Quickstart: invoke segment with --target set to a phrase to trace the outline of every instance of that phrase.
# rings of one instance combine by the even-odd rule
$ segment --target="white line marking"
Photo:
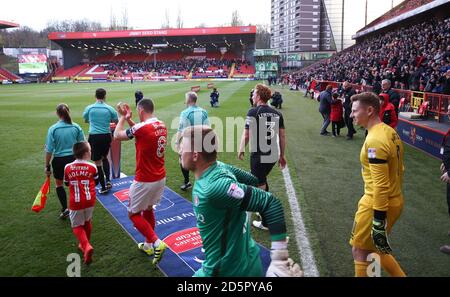
[[[282,172],[285,183],[287,196],[288,196],[290,207],[294,225],[295,237],[300,254],[300,257],[305,276],[310,277],[319,277],[319,272],[316,265],[314,256],[310,246],[307,231],[305,227],[302,215],[301,210],[291,178],[288,167],[286,167]]]

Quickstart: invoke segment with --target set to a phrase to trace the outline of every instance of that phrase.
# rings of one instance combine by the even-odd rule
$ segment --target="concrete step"
[[[404,118],[408,120],[421,120],[422,118],[423,117],[419,114],[415,112],[401,112],[400,114],[402,118]]]

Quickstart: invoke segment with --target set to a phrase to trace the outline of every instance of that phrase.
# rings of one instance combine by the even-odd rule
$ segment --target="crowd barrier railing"
[[[392,89],[399,94],[402,102],[409,107],[404,111],[409,111],[412,109],[417,112],[424,106],[426,107],[426,111],[424,111],[430,115],[433,115],[435,120],[439,122],[445,117],[447,116],[447,109],[450,103],[450,95],[446,95],[442,94],[414,91],[399,89]],[[327,85],[332,85],[333,89],[337,89],[342,83],[333,81],[316,81],[315,88],[314,92],[319,92],[324,91]],[[373,90],[372,86],[353,84],[349,84],[358,92],[369,92]]]

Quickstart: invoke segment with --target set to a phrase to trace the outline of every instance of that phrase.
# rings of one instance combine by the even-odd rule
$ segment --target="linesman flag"
[[[50,186],[50,177],[47,177],[41,188],[37,194],[33,204],[32,207],[32,211],[39,213],[45,207],[47,196],[49,192]]]

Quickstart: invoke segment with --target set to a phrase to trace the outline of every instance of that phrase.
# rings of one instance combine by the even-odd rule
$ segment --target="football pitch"
[[[46,208],[38,215],[31,211],[32,202],[44,179],[44,146],[47,130],[57,119],[55,112],[56,105],[63,102],[69,105],[73,121],[81,125],[87,136],[88,125],[82,122],[82,113],[85,107],[94,102],[95,89],[101,87],[107,90],[107,103],[114,106],[121,100],[134,105],[134,92],[138,89],[155,101],[155,115],[169,127],[169,140],[176,132],[175,119],[184,108],[184,95],[193,85],[200,85],[199,105],[208,110],[209,116],[222,119],[224,123],[227,117],[245,117],[249,106],[249,93],[257,82],[214,82],[220,93],[220,108],[210,109],[207,82],[178,82],[173,83],[136,83],[84,84],[0,85],[0,115],[2,143],[0,147],[0,235],[0,276],[66,276],[67,254],[77,253],[77,242],[71,230],[69,221],[58,220],[60,206],[53,187],[49,195]],[[357,203],[363,192],[359,156],[365,131],[357,129],[354,141],[346,141],[344,136],[333,138],[318,135],[322,121],[316,101],[304,98],[302,93],[276,87],[283,95],[284,102],[282,111],[284,116],[287,136],[287,161],[318,268],[321,276],[353,276],[354,267],[350,247],[348,243]],[[405,173],[404,182],[405,208],[390,237],[394,254],[408,276],[450,276],[450,257],[438,251],[441,245],[450,244],[450,239],[447,235],[450,225],[445,197],[445,185],[440,182],[440,162],[411,147],[405,146]],[[81,276],[162,276],[161,272],[152,266],[146,255],[139,251],[132,240],[101,205],[97,202],[93,220],[92,244],[95,249],[94,262],[89,266],[82,265]],[[296,245],[294,227],[283,177],[279,168],[274,168],[269,178],[270,189],[284,204],[290,241],[290,255],[296,262],[300,262],[299,250]],[[183,180],[179,167],[177,154],[170,147],[166,152],[167,186],[190,201],[190,195],[178,189]],[[134,175],[135,161],[134,142],[122,143],[122,171],[128,175]],[[243,161],[237,160],[237,152],[224,152],[219,154],[220,160],[249,170],[249,156]],[[268,232],[252,229],[252,233],[258,242],[269,247]],[[235,148],[243,131],[226,131],[235,133]]]

